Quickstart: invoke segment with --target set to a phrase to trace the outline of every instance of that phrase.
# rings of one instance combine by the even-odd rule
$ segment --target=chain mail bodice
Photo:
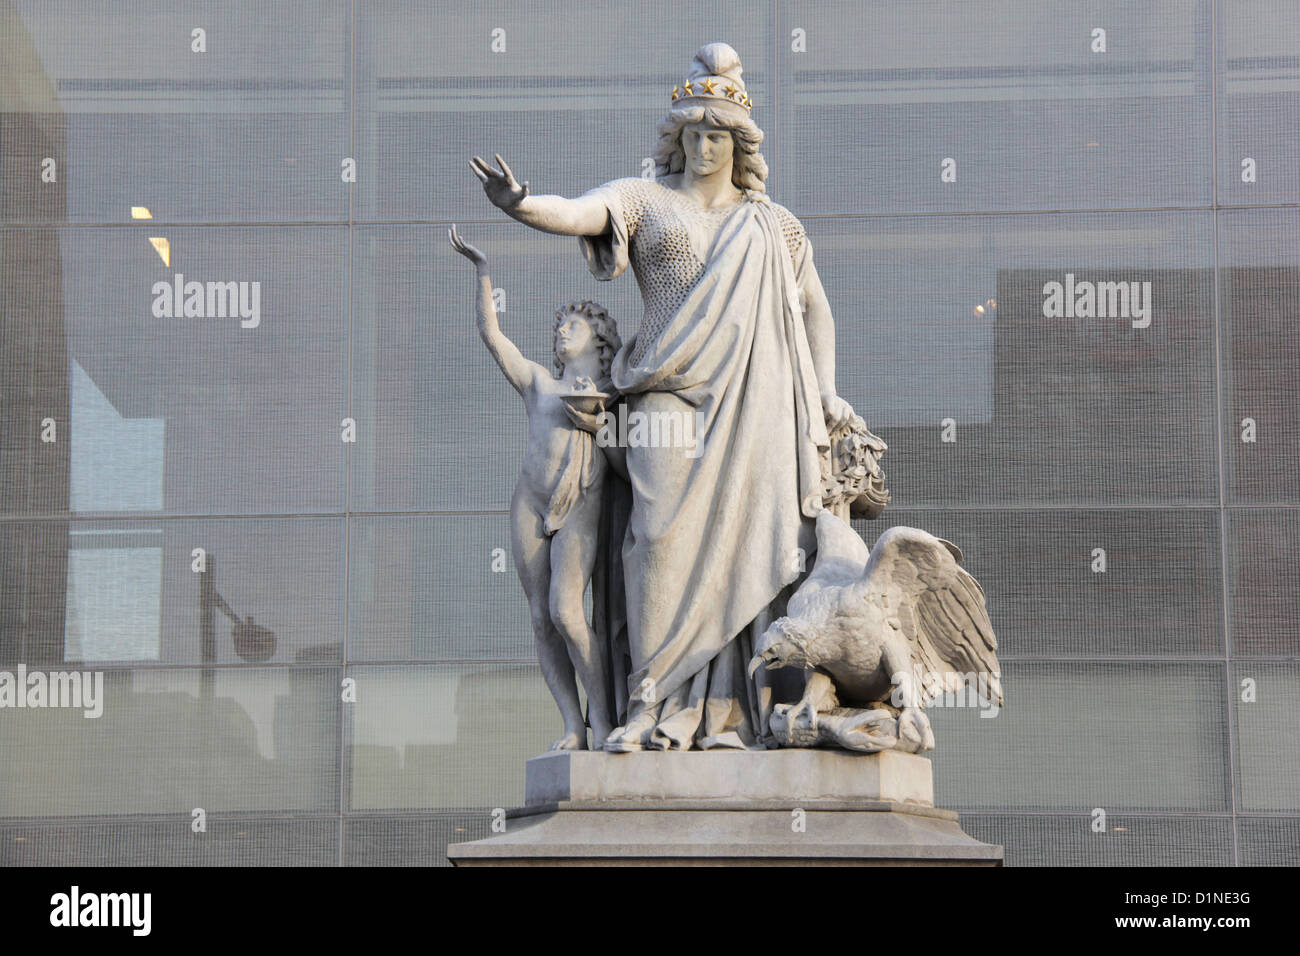
[[[644,301],[644,314],[629,361],[629,365],[636,366],[662,333],[705,271],[704,257],[722,225],[737,205],[708,210],[692,198],[657,182],[638,178],[611,181],[608,186],[617,190],[621,202],[628,238],[629,258]],[[792,261],[796,263],[805,237],[803,227],[796,218],[780,205],[773,202]]]

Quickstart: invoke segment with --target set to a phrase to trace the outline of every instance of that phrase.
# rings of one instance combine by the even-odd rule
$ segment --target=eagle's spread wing
[[[1000,669],[996,655],[997,644],[980,584],[959,565],[961,554],[954,545],[916,528],[894,527],[882,534],[873,548],[859,589],[866,600],[878,595],[889,618],[894,619],[910,643],[913,675],[917,686],[930,700],[937,693],[958,691],[966,684],[966,675],[974,674],[985,683],[989,700],[1002,704]]]
[[[869,559],[869,554],[866,544],[847,522],[837,519],[827,510],[818,515],[817,526],[818,549],[814,569],[788,601],[787,614],[793,618],[799,618],[811,611],[817,596],[831,589],[845,588],[861,580]]]

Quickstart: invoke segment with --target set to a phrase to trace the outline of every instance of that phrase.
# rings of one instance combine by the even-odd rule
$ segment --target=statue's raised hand
[[[448,233],[450,242],[454,249],[474,263],[477,268],[482,269],[486,266],[486,256],[474,246],[467,243],[459,236],[454,223]]]
[[[528,195],[528,182],[518,183],[509,167],[499,154],[494,154],[500,169],[495,169],[479,157],[475,156],[469,162],[471,167],[482,183],[486,194],[492,203],[503,210],[509,211]]]

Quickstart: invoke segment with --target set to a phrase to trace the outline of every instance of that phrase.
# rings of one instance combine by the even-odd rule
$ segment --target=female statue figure
[[[599,279],[614,279],[631,264],[645,304],[641,326],[615,356],[610,378],[630,413],[666,423],[690,418],[704,427],[692,449],[634,442],[610,456],[631,486],[631,509],[620,541],[627,634],[626,712],[604,742],[607,751],[764,746],[773,699],[764,672],[746,677],[754,639],[781,610],[816,546],[814,519],[822,507],[823,463],[831,431],[851,422],[854,410],[835,393],[834,322],[801,223],[765,194],[766,169],[737,52],[723,42],[701,46],[660,127],[655,180],[619,178],[573,199],[531,194],[497,155],[498,169],[477,158],[470,162],[491,201],[519,221],[545,232],[577,236],[590,270]]]

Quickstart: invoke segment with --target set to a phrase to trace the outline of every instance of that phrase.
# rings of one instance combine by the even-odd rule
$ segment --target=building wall
[[[438,863],[447,842],[487,835],[491,809],[522,803],[523,765],[561,732],[535,663],[525,604],[509,561],[508,500],[524,452],[523,410],[474,334],[472,269],[445,241],[450,222],[488,255],[506,329],[529,357],[549,365],[551,314],[562,302],[595,297],[631,331],[641,310],[633,278],[597,284],[571,240],[524,230],[489,205],[465,160],[500,153],[535,192],[573,196],[612,178],[642,174],[670,93],[699,44],[721,38],[739,50],[771,172],[770,193],[804,221],[837,322],[839,390],[887,442],[892,506],[862,534],[906,522],[955,541],[986,590],[1004,665],[1007,708],[993,720],[968,709],[935,710],[937,794],[976,837],[1005,844],[1008,864],[1295,864],[1300,856],[1300,596],[1294,566],[1300,540],[1300,340],[1294,330],[1300,279],[1300,9],[1281,1],[891,3],[427,3],[353,0],[107,5],[69,0],[0,0],[0,275],[4,344],[0,449],[0,667],[104,672],[103,716],[56,708],[0,709],[0,863]],[[154,283],[260,282],[259,318],[156,316]],[[1148,316],[1044,316],[1045,285],[1078,281],[1150,284]],[[236,639],[214,596],[274,634],[274,647]]]

